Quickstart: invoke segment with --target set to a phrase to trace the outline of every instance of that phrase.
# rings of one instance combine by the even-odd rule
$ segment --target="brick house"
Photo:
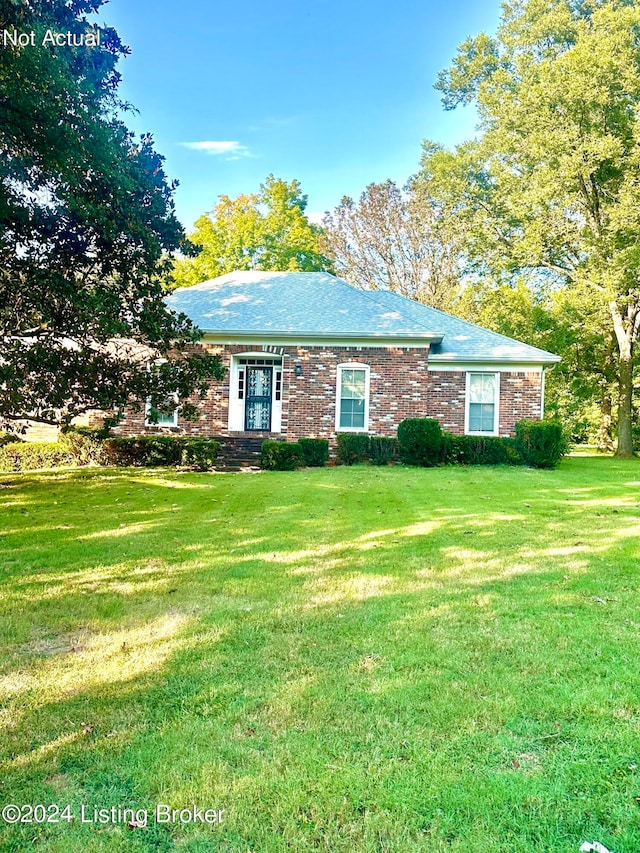
[[[234,272],[173,293],[166,299],[170,308],[187,314],[205,333],[200,345],[220,355],[226,369],[224,381],[213,381],[207,398],[197,403],[202,412],[198,421],[183,421],[177,414],[160,417],[158,424],[150,424],[144,414],[129,413],[118,432],[131,435],[155,432],[260,439],[271,437],[292,440],[302,437],[326,437],[333,443],[337,432],[367,432],[373,435],[395,436],[399,422],[408,417],[433,417],[455,434],[511,435],[518,419],[542,417],[544,409],[544,370],[560,360],[558,356],[494,333],[388,291],[365,291],[327,273],[274,272]]]

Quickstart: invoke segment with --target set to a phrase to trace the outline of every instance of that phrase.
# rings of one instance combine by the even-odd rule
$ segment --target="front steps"
[[[248,437],[244,436],[232,437],[225,436],[215,439],[221,443],[215,468],[219,470],[237,470],[260,467],[261,446],[264,438]]]

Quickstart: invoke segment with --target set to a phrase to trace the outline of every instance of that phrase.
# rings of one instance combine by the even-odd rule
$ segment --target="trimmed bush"
[[[443,445],[442,459],[445,464],[480,465],[522,465],[522,460],[517,450],[515,439],[507,437],[477,436],[455,436],[447,433]]]
[[[62,450],[70,456],[76,464],[80,465],[97,464],[105,464],[105,455],[102,441],[92,432],[82,432],[78,429],[68,429],[60,434],[58,440],[58,444]]]
[[[442,438],[440,423],[435,419],[425,418],[404,419],[398,426],[398,439],[400,450],[400,458],[405,464],[431,467],[437,464],[440,458]]]
[[[479,465],[522,465],[523,461],[518,449],[516,440],[510,437],[455,435],[447,431],[443,431],[440,457],[442,464]]]
[[[73,465],[77,464],[73,457],[58,443],[48,442],[12,442],[0,448],[0,471],[7,472],[15,472]]]
[[[199,471],[207,471],[212,469],[215,465],[220,445],[216,440],[196,437],[182,439],[182,455],[181,464]]]
[[[293,470],[304,465],[303,453],[299,442],[291,442],[271,440],[266,440],[262,443],[261,450],[261,467],[266,470],[273,470],[284,471]]]
[[[516,446],[524,464],[538,468],[554,468],[560,459],[567,451],[567,444],[563,434],[561,423],[556,420],[537,421],[521,420],[516,425]]]
[[[370,438],[368,434],[364,433],[338,433],[336,437],[337,439],[337,459],[339,464],[352,465],[357,462],[363,462],[368,461],[369,457]]]
[[[182,459],[184,439],[176,436],[142,436],[138,437],[112,437],[104,440],[103,445],[107,463],[120,466],[149,467],[172,466],[179,465]]]
[[[398,440],[392,437],[372,436],[370,439],[369,454],[372,464],[377,465],[387,465],[397,461],[399,454],[399,447]]]
[[[302,438],[297,441],[301,449],[303,461],[306,467],[322,467],[326,465],[329,457],[329,443],[328,439],[314,438]]]

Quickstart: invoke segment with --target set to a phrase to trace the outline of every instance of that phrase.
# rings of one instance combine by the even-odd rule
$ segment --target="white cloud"
[[[321,225],[324,219],[325,213],[313,211],[305,211],[307,218],[310,222],[314,224]]]
[[[196,142],[185,142],[179,143],[183,146],[193,150],[202,151],[210,155],[224,156],[228,160],[236,160],[242,157],[246,157],[251,156],[249,149],[237,141],[198,141]]]

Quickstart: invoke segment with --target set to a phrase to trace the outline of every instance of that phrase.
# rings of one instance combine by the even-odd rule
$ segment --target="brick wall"
[[[302,437],[325,437],[333,440],[335,433],[337,365],[345,363],[362,363],[370,366],[370,392],[369,429],[372,434],[395,436],[398,424],[406,417],[433,417],[439,420],[443,428],[461,435],[464,429],[465,374],[461,372],[427,372],[428,350],[382,347],[361,349],[354,347],[335,349],[317,346],[299,347],[269,348],[269,353],[283,356],[282,409],[282,429],[280,437],[292,440]],[[177,428],[144,426],[144,412],[130,412],[117,430],[122,435],[134,435],[155,433],[218,436],[229,435],[228,425],[230,364],[232,355],[259,349],[248,345],[218,346],[203,344],[208,351],[221,356],[225,370],[224,380],[213,382],[205,399],[193,401],[200,411],[199,420],[191,422],[180,420]],[[500,435],[513,434],[514,424],[522,418],[538,418],[540,413],[540,373],[502,373],[501,380]],[[296,377],[295,366],[299,364],[303,374]],[[252,433],[256,438],[267,434]]]
[[[515,435],[515,423],[524,418],[535,419],[540,418],[541,394],[541,374],[533,372],[502,372],[500,379],[499,434],[503,436]],[[437,371],[430,373],[430,381],[428,389],[427,416],[438,419],[442,427],[456,434],[464,434],[466,373],[462,372]]]
[[[541,412],[541,385],[542,377],[540,373],[502,373],[500,379],[500,409],[499,413],[500,425],[500,435],[515,435],[515,423],[524,418],[536,420],[540,418]]]

